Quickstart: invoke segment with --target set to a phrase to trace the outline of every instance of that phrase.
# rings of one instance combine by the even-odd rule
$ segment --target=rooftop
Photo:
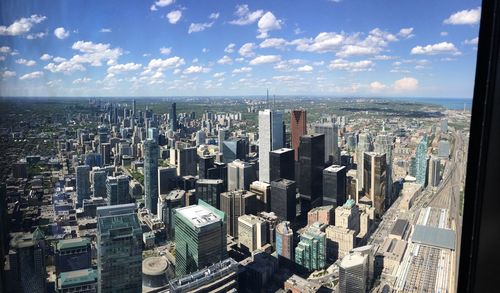
[[[60,273],[58,280],[58,288],[77,285],[92,282],[97,282],[97,272],[92,269],[84,269],[80,270],[73,271]]]
[[[87,238],[74,238],[70,239],[65,239],[58,241],[57,246],[57,250],[66,249],[71,249],[73,248],[86,246],[90,244],[90,240]]]
[[[281,148],[279,149],[273,150],[272,152],[274,153],[281,154],[286,152],[293,151],[293,149],[287,148]]]
[[[344,166],[336,165],[332,165],[324,169],[324,171],[331,172],[337,172],[341,170],[347,168]]]
[[[402,237],[409,223],[408,224],[408,220],[402,219],[397,219],[390,233],[392,235],[400,236]]]
[[[455,233],[453,230],[434,227],[419,225],[415,225],[414,230],[412,237],[412,242],[424,245],[453,250],[455,250]]]
[[[149,257],[145,259],[144,259],[142,263],[142,270],[143,274],[150,275],[160,275],[165,274],[166,271],[169,265],[167,259],[162,257]]]
[[[222,221],[222,218],[221,218],[208,209],[202,206],[198,205],[193,205],[186,207],[176,209],[176,212],[183,217],[188,220],[196,227],[200,227],[208,225],[217,222]]]
[[[356,266],[362,265],[365,260],[365,257],[367,256],[363,256],[359,254],[349,254],[345,256],[340,263],[340,267],[347,268],[351,267]]]

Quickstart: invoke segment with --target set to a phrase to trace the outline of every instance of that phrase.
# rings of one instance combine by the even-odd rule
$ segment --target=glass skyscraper
[[[427,146],[428,143],[427,136],[424,136],[420,141],[417,147],[416,154],[416,182],[420,184],[424,187],[426,186],[427,180],[427,167],[428,163]]]
[[[153,214],[157,214],[158,190],[158,169],[159,151],[159,147],[157,143],[152,139],[147,139],[144,144],[144,174],[145,196],[145,207],[150,210]]]

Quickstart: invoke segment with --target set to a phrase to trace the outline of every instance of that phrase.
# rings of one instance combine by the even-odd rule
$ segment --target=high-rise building
[[[177,118],[176,103],[172,103],[171,111],[170,116],[170,126],[171,130],[175,132],[178,129]]]
[[[416,182],[420,184],[424,187],[427,185],[427,168],[428,164],[427,145],[428,143],[427,136],[424,136],[420,141],[417,147],[416,154]]]
[[[198,171],[197,168],[197,160],[198,156],[196,147],[186,147],[182,148],[176,149],[177,155],[177,176],[186,176],[190,175],[192,176],[196,176]]]
[[[291,146],[294,151],[294,160],[298,160],[299,155],[298,150],[300,142],[300,137],[307,134],[307,112],[304,110],[292,110],[291,113],[290,125],[291,129]]]
[[[222,153],[223,153],[223,142],[227,140],[228,136],[228,130],[224,128],[220,128],[218,131],[218,144],[219,152]]]
[[[98,292],[141,292],[142,288],[142,230],[135,210],[135,204],[125,204],[97,208],[97,257],[98,279]]]
[[[209,169],[208,169],[207,173],[208,179],[219,179],[223,180],[224,190],[228,190],[228,171],[227,164],[220,162],[214,162],[213,167]]]
[[[87,199],[90,198],[90,167],[87,165],[81,165],[76,167],[76,190],[77,196],[78,206],[82,206],[83,200],[83,199]]]
[[[100,153],[102,158],[102,162],[103,166],[105,166],[110,165],[112,161],[111,158],[111,151],[112,147],[110,143],[100,143]]]
[[[256,194],[257,204],[257,211],[270,211],[271,197],[271,189],[270,184],[263,182],[259,181],[255,181],[250,184],[249,190],[254,193]]]
[[[364,152],[368,152],[372,150],[371,135],[368,133],[360,133],[358,137],[358,143],[356,151],[357,170],[358,182],[359,191],[364,190],[365,187],[364,184],[365,183],[364,178]]]
[[[300,241],[297,246],[295,250],[295,262],[299,265],[301,269],[305,269],[307,271],[312,271],[324,268],[326,263],[326,237],[325,233],[321,231],[319,222],[309,226],[308,226],[304,232],[300,235]]]
[[[360,227],[360,215],[359,206],[355,204],[355,201],[349,198],[343,206],[340,206],[335,209],[335,226],[341,227],[355,231],[355,234],[358,234]]]
[[[238,159],[240,160],[244,160],[246,159],[246,155],[248,148],[247,144],[245,140],[240,138],[234,138],[229,140],[223,141],[223,162],[225,163],[229,163],[233,161]]]
[[[200,199],[216,208],[220,208],[220,195],[224,190],[223,181],[220,179],[200,179],[196,181],[196,199]]]
[[[56,274],[59,275],[60,273],[92,268],[92,255],[90,239],[86,238],[74,238],[70,239],[62,239],[57,242],[55,249],[55,260]]]
[[[447,133],[448,131],[448,120],[445,118],[443,118],[440,123],[441,132],[443,133]]]
[[[238,217],[247,214],[254,214],[256,210],[256,198],[255,194],[249,191],[243,190],[236,191],[223,192],[220,196],[220,210],[226,215],[227,219],[227,234],[237,238],[238,235]]]
[[[368,285],[369,279],[369,256],[357,253],[350,253],[344,257],[340,263],[339,268],[339,292],[344,293],[366,293],[369,289]]]
[[[428,181],[430,186],[435,187],[439,185],[441,179],[440,174],[440,159],[436,157],[432,157],[429,162],[429,179]]]
[[[385,127],[381,134],[377,135],[375,139],[374,146],[374,151],[380,153],[386,153],[386,196],[387,200],[386,201],[386,205],[387,205],[393,202],[393,185],[392,166],[393,158],[392,154],[393,144],[393,137],[385,133]]]
[[[198,175],[199,179],[208,179],[208,170],[214,167],[214,157],[212,156],[199,156],[198,161]]]
[[[158,170],[159,150],[159,146],[155,141],[151,139],[147,139],[144,144],[144,175],[145,197],[145,207],[150,210],[153,214],[157,214],[158,190]]]
[[[327,123],[315,124],[314,127],[314,132],[318,134],[324,134],[324,142],[325,146],[324,157],[325,155],[324,161],[336,164],[340,164],[340,152],[338,146],[338,129],[337,125],[333,122],[325,122]]]
[[[332,205],[336,207],[344,204],[346,200],[346,167],[337,165],[332,165],[323,170],[323,205]]]
[[[259,180],[268,183],[270,182],[270,171],[269,152],[283,147],[283,112],[266,109],[267,110],[259,111]]]
[[[323,194],[322,189],[322,178],[324,166],[324,134],[315,134],[311,135],[305,135],[300,138],[299,155],[299,174],[296,174],[298,182],[301,199],[304,204],[303,208],[309,211],[309,207],[313,207],[321,205],[321,199]]]
[[[130,202],[129,185],[129,181],[128,177],[124,175],[121,175],[117,177],[108,177],[106,184],[108,204],[113,205],[125,204]]]
[[[177,171],[175,167],[159,167],[158,170],[158,190],[159,194],[166,194],[168,193],[175,188],[176,185],[175,182],[177,175],[176,173]]]
[[[290,180],[295,180],[295,169],[294,150],[287,148],[280,148],[269,153],[270,157],[270,180],[273,181],[282,178]]]
[[[200,200],[198,205],[193,205],[174,210],[175,241],[176,265],[176,275],[180,277],[219,262],[227,258],[225,216],[225,214]]]
[[[174,239],[174,229],[173,225],[174,221],[174,209],[186,206],[186,191],[182,190],[173,190],[166,194],[160,194],[158,201],[158,217],[165,225],[169,239]]]
[[[364,169],[364,180],[365,193],[369,198],[372,204],[375,209],[375,214],[377,217],[381,217],[385,211],[386,205],[386,186],[387,182],[386,177],[387,171],[386,166],[386,155],[382,153],[368,152],[364,152],[364,161],[363,165]]]
[[[290,226],[290,222],[287,221],[283,221],[276,226],[276,252],[278,256],[278,260],[281,261],[282,258],[292,261],[294,260],[293,232]]]
[[[106,171],[98,169],[100,170],[95,170],[91,172],[92,180],[92,189],[93,197],[99,197],[106,198],[107,194],[106,187],[106,182],[107,176]]]
[[[92,293],[97,292],[98,276],[96,270],[90,268],[66,272],[57,275],[55,293]]]
[[[205,131],[201,130],[199,130],[198,132],[197,130],[195,137],[197,147],[198,146],[204,144],[205,144],[206,136],[206,135]]]
[[[336,226],[330,225],[325,230],[327,241],[327,259],[331,262],[335,261],[345,256],[349,251],[355,247],[356,243],[356,234],[354,230],[348,229],[340,226]]]
[[[254,165],[248,163],[240,160],[236,160],[228,164],[227,163],[228,185],[228,191],[240,190],[241,189],[248,190],[250,185],[255,179],[255,174]]]
[[[296,182],[291,180],[285,179],[279,179],[271,182],[271,211],[275,213],[278,218],[284,220],[294,222],[296,215]]]
[[[267,235],[268,235],[266,222],[260,218],[253,215],[245,215],[238,217],[238,245],[245,247],[248,251],[252,252],[258,249],[262,249],[267,242]]]
[[[311,225],[317,222],[321,224],[329,225],[333,225],[335,220],[335,206],[331,205],[327,205],[323,206],[320,206],[312,209],[308,212],[307,217],[307,225]]]

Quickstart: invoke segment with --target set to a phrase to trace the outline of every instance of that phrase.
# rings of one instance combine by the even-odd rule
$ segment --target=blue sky
[[[272,94],[296,95],[435,97],[468,98],[472,97],[481,1],[442,0],[438,1],[284,0],[254,1],[179,0],[135,1],[47,0],[23,1],[5,0],[0,2],[0,96],[168,96],[201,95],[263,95],[268,87]]]

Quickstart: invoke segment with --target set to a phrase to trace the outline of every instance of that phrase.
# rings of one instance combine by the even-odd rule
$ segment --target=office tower
[[[148,130],[147,139],[151,139],[158,143],[158,141],[159,133],[158,128],[154,127],[149,127]]]
[[[333,122],[326,122],[328,123],[314,124],[314,132],[317,134],[324,134],[324,142],[325,146],[324,157],[324,162],[330,162],[335,164],[339,164],[339,158],[340,154],[338,146],[338,129],[337,125]]]
[[[107,193],[108,205],[116,205],[125,204],[130,202],[129,185],[129,180],[127,176],[123,175],[116,177],[108,177],[106,183]]]
[[[222,148],[223,146],[223,162],[225,163],[229,163],[233,161],[238,159],[241,160],[245,160],[248,147],[246,142],[244,139],[238,138],[234,138],[230,140],[223,141]]]
[[[295,180],[295,169],[294,150],[287,148],[280,148],[269,153],[270,159],[270,180],[273,181],[282,178],[290,180]]]
[[[214,167],[214,157],[212,156],[199,156],[198,161],[198,175],[199,179],[208,179],[208,170]]]
[[[339,292],[344,293],[365,293],[369,290],[368,286],[369,274],[369,257],[370,256],[356,253],[350,253],[344,257],[340,263],[339,268]]]
[[[170,127],[172,131],[176,132],[178,128],[177,120],[176,103],[172,103],[170,117]]]
[[[424,136],[420,141],[417,147],[416,154],[416,182],[420,184],[424,187],[427,185],[427,167],[428,163],[427,146],[428,143],[427,136]]]
[[[176,149],[177,155],[177,176],[186,176],[190,175],[192,176],[196,176],[198,171],[197,168],[197,160],[198,156],[196,147],[186,147],[182,148]]]
[[[206,133],[202,130],[200,130],[196,132],[195,136],[196,146],[198,146],[204,144],[205,144],[206,137]]]
[[[222,153],[223,153],[223,142],[227,140],[228,136],[228,129],[226,129],[222,128],[218,130],[218,144],[219,152]]]
[[[219,179],[223,180],[224,187],[224,191],[228,189],[228,171],[227,164],[220,162],[214,162],[214,164],[212,168],[208,169],[207,173],[208,177],[208,179]]]
[[[335,206],[331,205],[324,205],[326,206],[321,206],[314,208],[308,212],[307,217],[307,225],[311,225],[317,222],[321,224],[329,225],[333,225],[335,220]]]
[[[91,174],[92,176],[92,189],[93,197],[99,197],[106,198],[107,194],[106,183],[107,175],[105,171],[103,170],[93,170]]]
[[[235,160],[227,165],[228,179],[228,191],[241,190],[239,189],[248,190],[250,185],[255,179],[255,174],[254,165],[239,160]]]
[[[280,111],[274,111],[267,109],[259,112],[259,127],[258,125],[259,133],[259,180],[268,183],[270,182],[270,171],[269,152],[283,147],[283,113]]]
[[[227,219],[227,234],[234,237],[238,237],[238,218],[242,215],[255,213],[256,207],[256,198],[255,194],[249,191],[243,190],[236,191],[232,191],[221,193],[220,198],[220,210],[226,215]]]
[[[365,193],[369,198],[372,204],[375,209],[375,213],[377,217],[381,217],[385,211],[386,202],[386,186],[387,182],[386,177],[386,155],[384,154],[372,152],[365,152],[364,155],[364,176],[363,174],[364,179]]]
[[[78,206],[81,206],[83,202],[83,199],[87,199],[90,198],[90,179],[89,175],[90,171],[90,167],[87,165],[81,165],[76,167],[76,190],[77,196]]]
[[[284,220],[294,222],[296,215],[296,185],[295,181],[290,180],[286,179],[279,179],[271,182],[271,211],[275,213],[278,218]]]
[[[435,187],[439,185],[441,179],[440,174],[440,159],[434,156],[430,159],[429,164],[429,176],[428,180],[429,184],[433,187]]]
[[[440,123],[441,131],[441,133],[447,133],[448,131],[448,120],[445,118],[443,118]]]
[[[263,248],[267,242],[267,236],[268,234],[266,222],[259,218],[253,215],[244,215],[238,217],[238,235],[237,233],[238,241],[238,245],[246,248],[250,252]]]
[[[158,170],[159,150],[159,146],[155,141],[151,139],[147,139],[144,144],[144,176],[145,198],[145,207],[152,212],[150,213],[156,214],[157,203],[158,199]]]
[[[332,165],[323,170],[323,205],[334,205],[335,207],[340,206],[344,204],[346,200],[346,167],[337,165]]]
[[[196,181],[196,198],[202,200],[207,203],[216,208],[220,208],[220,196],[223,191],[224,193],[224,187],[222,179],[200,179]]]
[[[135,204],[124,204],[97,208],[97,246],[98,292],[141,292],[142,288],[142,277],[141,273],[142,267],[142,230],[135,210]]]
[[[365,189],[364,182],[365,184],[364,177],[364,152],[368,152],[371,151],[371,135],[368,133],[360,133],[356,152],[357,168],[357,172],[359,187],[360,191]]]
[[[449,141],[445,140],[440,140],[438,144],[438,156],[439,158],[448,159],[450,154],[450,145]]]
[[[325,229],[327,245],[327,258],[330,262],[334,262],[338,259],[340,259],[346,255],[355,247],[356,243],[356,235],[355,231],[341,226],[336,226],[330,225]]]
[[[173,225],[174,221],[174,209],[186,206],[186,191],[182,190],[173,190],[166,194],[160,194],[158,201],[158,217],[165,225],[167,233],[169,239],[174,239],[174,229]]]
[[[250,184],[249,190],[254,193],[256,194],[257,203],[257,207],[256,209],[258,212],[263,211],[270,211],[271,197],[271,189],[270,184],[263,182],[259,181],[255,181]]]
[[[158,170],[158,188],[159,194],[166,194],[175,188],[176,185],[175,182],[177,176],[176,173],[177,171],[175,167],[159,167]]]
[[[305,209],[308,210],[307,206],[314,207],[320,205],[323,192],[322,191],[322,178],[324,166],[324,134],[315,134],[313,135],[305,135],[300,138],[299,155],[299,174],[296,174],[298,180],[299,192],[305,204]]]
[[[98,167],[102,166],[102,157],[100,154],[96,153],[86,153],[85,156],[84,163],[92,168],[93,167]]]
[[[290,123],[291,133],[291,147],[294,151],[294,160],[298,160],[299,155],[298,151],[300,142],[300,137],[307,134],[307,112],[304,110],[292,110],[291,113]]]
[[[393,202],[393,188],[392,164],[393,158],[392,154],[393,144],[393,137],[385,133],[385,127],[381,134],[377,135],[375,139],[374,146],[374,151],[380,153],[386,153],[386,166],[387,170],[386,175],[386,196],[387,200],[386,201],[386,205]]]
[[[325,267],[326,255],[326,237],[325,233],[320,230],[320,223],[316,223],[308,227],[300,236],[300,241],[297,246],[295,250],[295,262],[303,269],[310,271],[321,269]]]
[[[109,132],[108,128],[104,125],[99,125],[98,128],[98,136],[100,144],[107,143],[109,142]]]
[[[136,101],[134,98],[133,102],[132,113],[133,117],[136,117]]]
[[[294,260],[294,254],[293,235],[293,231],[290,226],[290,221],[284,221],[279,223],[276,227],[276,252],[278,256],[278,260],[281,262],[283,258],[292,261]]]
[[[359,223],[360,215],[359,206],[355,204],[355,201],[349,198],[343,206],[340,206],[335,209],[335,226],[341,227],[355,231],[355,234],[358,234],[360,227],[360,221]]]
[[[91,264],[92,257],[91,244],[90,239],[86,238],[73,238],[71,239],[64,239],[57,241],[55,248],[55,259],[56,275],[59,275],[60,273],[92,268],[92,262]]]
[[[98,276],[96,270],[90,268],[85,269],[77,270],[76,271],[64,272],[58,275],[56,281],[55,293],[65,293],[69,292],[76,293],[92,293],[97,292],[98,282]]]
[[[223,260],[227,258],[225,216],[225,214],[200,200],[198,205],[192,205],[187,207],[179,208],[174,210],[175,239],[176,270],[176,275],[180,277],[211,265]]]

